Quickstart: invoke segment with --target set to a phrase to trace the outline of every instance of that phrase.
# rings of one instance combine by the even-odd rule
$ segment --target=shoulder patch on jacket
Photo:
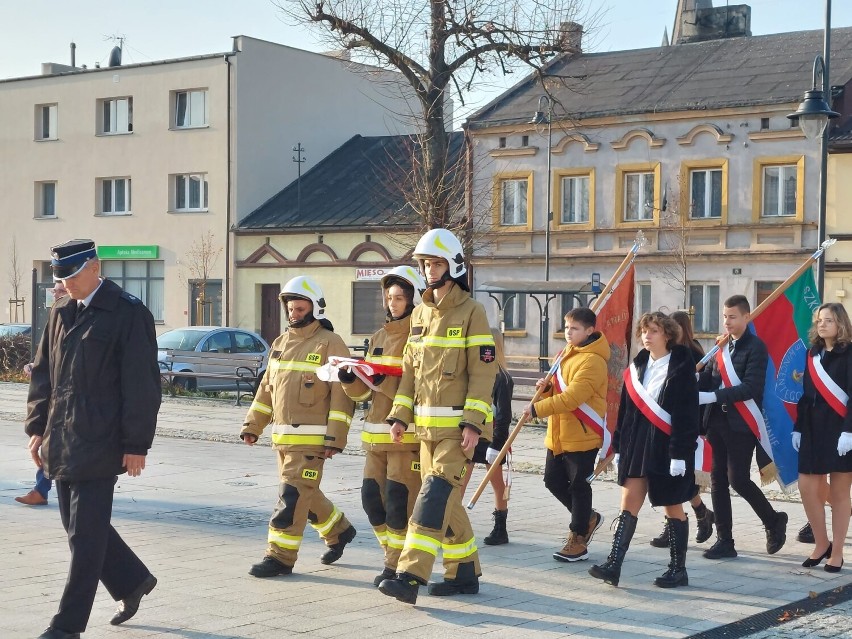
[[[142,303],[141,299],[137,297],[126,291],[122,291],[120,297],[126,301],[134,305]]]
[[[383,354],[383,347],[375,347],[372,354],[378,356]]]
[[[480,347],[480,359],[482,362],[489,363],[495,361],[495,346],[491,345],[484,345]]]
[[[411,329],[411,336],[420,335],[423,333],[423,326],[412,326]]]

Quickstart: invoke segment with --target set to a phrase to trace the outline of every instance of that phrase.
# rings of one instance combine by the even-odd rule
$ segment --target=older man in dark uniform
[[[25,427],[33,460],[55,482],[62,523],[67,532],[71,555],[69,573],[57,613],[39,639],[77,639],[87,626],[99,580],[120,605],[110,622],[115,626],[135,615],[143,596],[151,592],[158,581],[110,525],[114,486],[119,473],[137,477],[145,467],[145,458],[153,440],[161,397],[153,317],[141,301],[110,281],[101,278],[95,245],[92,240],[74,240],[52,248],[53,279],[63,282],[69,294],[53,306],[34,361],[28,400],[28,413]]]

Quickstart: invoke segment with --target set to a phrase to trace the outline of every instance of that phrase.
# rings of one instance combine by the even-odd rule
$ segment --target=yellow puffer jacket
[[[484,308],[460,287],[454,284],[440,302],[436,304],[431,288],[424,293],[422,303],[414,309],[411,319],[411,331],[403,356],[403,375],[388,420],[397,420],[407,425],[414,422],[417,435],[422,440],[462,439],[461,422],[473,426],[486,439],[491,440],[492,391],[497,371],[494,342]]]
[[[339,335],[322,327],[318,320],[305,327],[290,328],[272,343],[268,367],[246,417],[241,434],[249,433],[259,437],[268,424],[273,423],[272,442],[276,448],[301,449],[333,448],[340,451],[344,450],[355,404],[346,394],[340,384],[320,381],[315,372],[326,362],[329,355],[351,357],[349,350]]]
[[[561,393],[555,394],[553,385],[543,394],[544,398],[534,404],[535,412],[539,417],[549,417],[545,443],[546,447],[556,455],[566,452],[580,452],[600,448],[603,440],[590,428],[582,423],[572,412],[585,402],[599,415],[604,416],[607,408],[606,399],[608,384],[607,363],[610,357],[610,348],[605,336],[594,332],[591,343],[578,347],[568,345],[560,366],[561,377],[567,386]]]
[[[395,451],[418,450],[419,446],[412,426],[404,433],[402,444],[394,443],[390,436],[390,427],[386,420],[391,410],[392,403],[400,383],[401,377],[387,376],[377,385],[378,391],[371,390],[359,377],[350,383],[342,383],[343,388],[347,395],[357,402],[370,400],[370,406],[365,416],[361,437],[363,449],[367,451]],[[411,316],[402,319],[389,321],[371,337],[365,361],[373,363],[401,367],[403,351],[410,331]]]

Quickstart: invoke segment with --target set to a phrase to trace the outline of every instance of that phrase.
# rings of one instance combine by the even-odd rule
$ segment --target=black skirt
[[[818,402],[811,409],[810,419],[800,424],[802,438],[799,452],[798,471],[803,474],[828,474],[834,472],[852,472],[852,451],[842,456],[838,455],[837,446],[840,435],[843,431],[843,420],[826,402]]]

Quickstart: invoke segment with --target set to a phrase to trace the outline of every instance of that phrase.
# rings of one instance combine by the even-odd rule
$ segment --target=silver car
[[[191,373],[221,373],[232,376],[236,368],[240,363],[237,357],[233,363],[221,362],[219,357],[216,365],[185,362],[180,361],[180,351],[192,351],[200,353],[218,353],[227,358],[227,354],[235,353],[252,354],[263,354],[263,361],[258,377],[262,377],[268,363],[269,345],[256,333],[237,328],[204,326],[193,326],[169,331],[157,336],[158,358],[159,362],[166,362],[167,351],[173,351],[172,356],[174,360],[171,370],[175,372],[187,372],[186,376],[175,376],[174,384],[188,390],[215,391],[237,391],[236,381],[225,379],[191,377]],[[246,390],[244,384],[242,390]]]

